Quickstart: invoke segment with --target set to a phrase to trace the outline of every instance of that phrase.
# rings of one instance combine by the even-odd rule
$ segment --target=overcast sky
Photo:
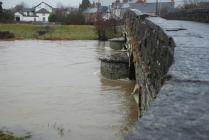
[[[43,1],[44,2],[45,2],[54,7],[55,7],[60,3],[61,3],[65,6],[69,6],[78,7],[79,3],[81,3],[82,0],[0,0],[1,1],[3,2],[3,7],[5,8],[9,8],[13,7],[18,4],[22,2],[26,3],[28,7],[31,7],[38,4]],[[105,5],[109,5],[113,0],[101,0],[102,4]],[[90,0],[92,1],[94,0]]]
[[[35,6],[41,2],[42,2],[42,1],[47,3],[52,6],[55,7],[59,4],[61,3],[65,6],[69,6],[78,7],[79,3],[81,3],[82,0],[0,0],[1,1],[3,2],[3,8],[7,8],[16,7],[14,6],[22,2],[23,2],[29,7]],[[101,1],[103,5],[109,5],[114,1],[116,0],[99,0]],[[181,3],[183,3],[184,0],[175,0],[175,1],[177,5]],[[151,2],[156,1],[156,0],[148,0],[146,1]],[[157,0],[163,2],[164,1],[171,1],[169,0]],[[197,0],[200,1],[209,1],[209,0]],[[96,0],[90,0],[91,2],[94,1],[98,1]]]

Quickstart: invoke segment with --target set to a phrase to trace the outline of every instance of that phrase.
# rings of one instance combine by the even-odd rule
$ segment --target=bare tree
[[[26,3],[22,2],[18,4],[14,7],[14,11],[16,12],[17,11],[21,11],[28,5]]]
[[[205,3],[200,0],[184,0],[184,3],[183,8],[186,9],[202,8],[209,8],[209,7],[208,3]]]
[[[63,4],[60,2],[59,1],[56,5],[56,8],[60,9],[64,9],[65,8]]]

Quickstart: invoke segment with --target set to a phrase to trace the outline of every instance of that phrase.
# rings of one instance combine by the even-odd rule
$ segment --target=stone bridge
[[[141,117],[134,128],[125,139],[128,140],[192,140],[209,140],[209,24],[185,21],[166,20],[159,17],[152,17],[142,14],[139,11],[131,10],[125,14],[125,24],[124,28],[126,40],[126,45],[130,59],[129,64],[129,68],[132,69],[131,73],[134,73],[136,81],[136,86],[134,92],[138,99],[139,107],[139,112]]]

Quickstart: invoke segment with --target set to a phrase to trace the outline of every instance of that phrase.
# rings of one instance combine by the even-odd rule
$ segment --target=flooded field
[[[0,44],[0,130],[7,130],[13,132],[17,135],[24,135],[30,133],[32,136],[31,140],[119,140],[123,139],[124,136],[137,120],[137,107],[132,96],[130,94],[134,87],[134,83],[127,80],[113,81],[102,78],[100,74],[100,64],[99,57],[113,52],[108,47],[108,43],[93,41],[35,41],[29,40],[27,41],[1,41]]]

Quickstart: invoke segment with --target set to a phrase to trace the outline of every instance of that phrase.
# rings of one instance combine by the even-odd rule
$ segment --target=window
[[[31,15],[30,14],[28,10],[27,12],[27,16]]]
[[[47,21],[46,20],[44,16],[43,18],[43,22]]]
[[[42,13],[42,16],[45,16],[45,13]]]

